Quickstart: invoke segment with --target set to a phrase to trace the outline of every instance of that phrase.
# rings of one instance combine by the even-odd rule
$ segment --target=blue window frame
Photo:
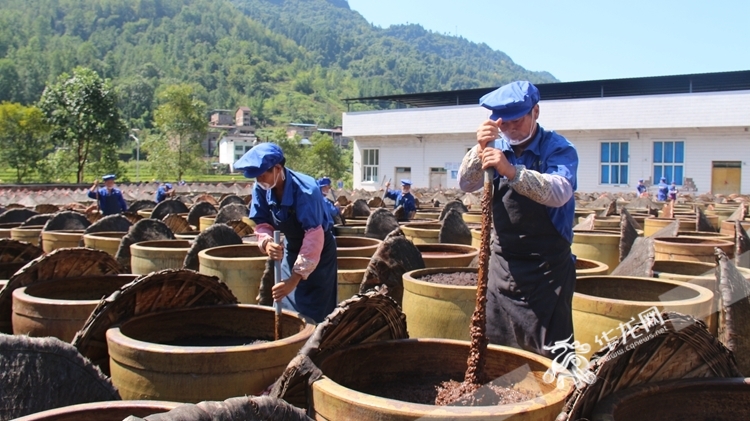
[[[685,148],[684,141],[655,141],[653,144],[653,161],[654,165],[653,172],[653,177],[654,183],[658,183],[661,178],[665,177],[668,183],[674,182],[678,185],[683,185],[684,170]]]
[[[628,172],[629,142],[602,142],[600,146],[600,184],[628,184]]]

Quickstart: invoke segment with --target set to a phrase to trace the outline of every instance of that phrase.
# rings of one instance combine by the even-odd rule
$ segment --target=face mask
[[[269,190],[275,188],[278,183],[278,177],[279,179],[278,173],[275,174],[278,174],[274,177],[274,181],[272,185],[264,182],[256,181],[262,190]],[[285,175],[283,171],[281,173],[281,181],[283,182],[285,179]]]
[[[529,135],[525,138],[521,140],[517,140],[509,138],[504,132],[500,132],[501,137],[507,141],[511,146],[516,146],[522,144],[530,139],[534,133],[534,127],[535,123],[534,119],[532,119],[529,131]]]

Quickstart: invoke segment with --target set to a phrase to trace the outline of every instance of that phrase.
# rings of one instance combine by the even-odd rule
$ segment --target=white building
[[[750,158],[750,71],[734,72],[548,84],[538,84],[541,94],[539,123],[547,130],[553,130],[568,138],[576,147],[579,155],[578,191],[587,192],[613,191],[620,192],[634,191],[639,179],[645,179],[648,184],[656,184],[662,175],[682,186],[696,188],[698,192],[750,194],[750,172],[745,170]],[[414,107],[381,111],[349,112],[343,114],[343,135],[354,139],[354,188],[378,189],[383,180],[410,178],[415,187],[458,187],[456,176],[462,157],[476,142],[475,130],[489,115],[489,111],[477,105],[479,97],[493,89],[488,89],[364,98],[359,100],[389,100]]]
[[[219,147],[219,162],[223,164],[228,164],[232,172],[234,171],[233,164],[239,159],[257,143],[257,139],[255,136],[239,135],[226,135],[220,139],[218,149]]]

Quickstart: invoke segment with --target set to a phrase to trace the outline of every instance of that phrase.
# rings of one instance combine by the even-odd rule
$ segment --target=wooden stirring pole
[[[464,385],[483,385],[487,380],[485,369],[488,340],[486,336],[486,308],[490,249],[492,222],[492,209],[494,169],[486,169],[484,175],[484,190],[481,205],[482,218],[481,223],[481,243],[480,243],[476,306],[473,315],[470,328],[471,342],[468,366],[465,376]]]
[[[281,302],[274,300],[275,320],[275,340],[281,340]],[[280,283],[282,279],[281,261],[275,259],[274,264],[274,276],[275,274],[274,284],[276,285]],[[275,244],[280,244],[280,231],[275,230],[273,234],[273,240]]]

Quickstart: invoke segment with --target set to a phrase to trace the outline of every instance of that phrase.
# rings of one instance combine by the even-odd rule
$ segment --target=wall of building
[[[467,150],[475,144],[475,140],[469,136],[451,135],[423,135],[421,141],[415,136],[374,137],[360,138],[354,142],[354,172],[355,188],[361,188],[372,190],[379,189],[383,179],[395,178],[396,167],[411,167],[411,181],[415,187],[425,187],[429,186],[430,167],[444,168],[447,163],[459,164]],[[377,182],[362,182],[362,169],[361,160],[363,149],[379,149],[379,169]],[[449,188],[458,187],[457,179],[452,179],[450,169],[447,175],[447,185],[442,187]],[[394,179],[392,185],[397,185],[398,181]]]
[[[639,179],[651,180],[654,185],[659,180],[653,180],[653,142],[658,141],[685,141],[684,177],[691,178],[699,192],[711,191],[712,161],[739,161],[743,163],[741,185],[743,194],[750,193],[750,170],[746,167],[750,161],[750,134],[743,129],[695,128],[697,129],[624,131],[565,131],[559,132],[571,141],[576,147],[579,156],[578,191],[591,192],[602,191],[625,192],[634,190]],[[611,185],[600,185],[600,144],[604,141],[627,141],[629,145],[629,178],[627,184]]]
[[[639,178],[653,178],[653,141],[685,141],[684,177],[692,178],[699,193],[711,191],[712,161],[742,161],[741,193],[750,195],[750,171],[746,168],[750,160],[750,112],[750,91],[723,92],[545,101],[540,102],[540,124],[565,136],[576,146],[579,154],[578,192],[633,191]],[[477,106],[442,107],[344,113],[344,135],[354,139],[354,188],[378,189],[383,177],[393,177],[396,167],[412,167],[411,179],[415,187],[429,187],[429,168],[449,166],[460,162],[467,149],[475,144],[475,130],[488,115],[489,111]],[[628,183],[600,185],[600,145],[602,141],[629,142]],[[362,149],[379,149],[379,176],[377,182],[362,182]],[[457,187],[457,180],[452,179],[449,169],[446,188]]]

